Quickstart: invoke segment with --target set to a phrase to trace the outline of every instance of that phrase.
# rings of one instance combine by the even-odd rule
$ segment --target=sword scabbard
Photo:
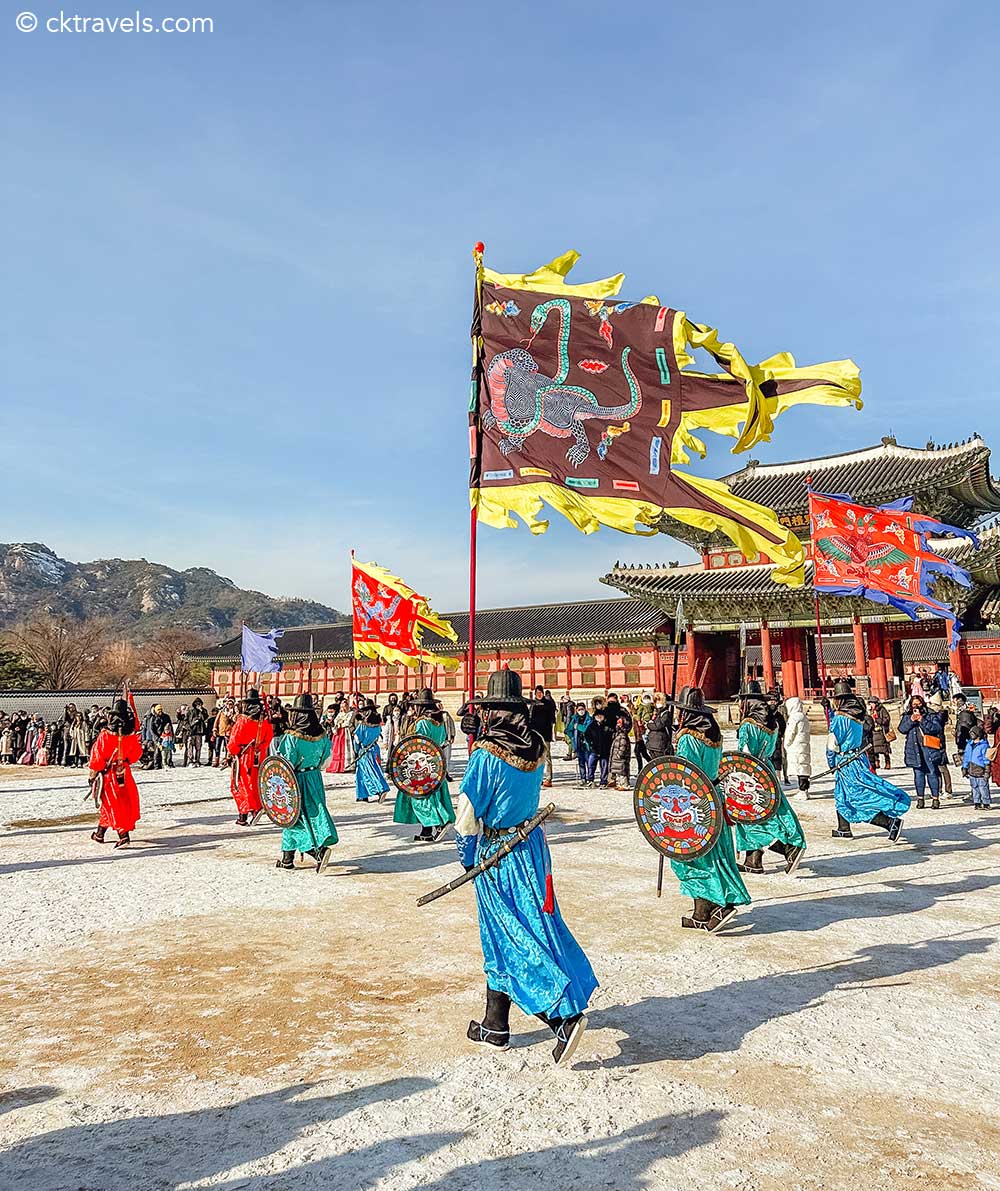
[[[554,803],[549,803],[526,823],[517,828],[516,833],[491,856],[478,864],[473,868],[445,885],[417,899],[417,906],[421,907],[474,880],[483,873],[494,867],[520,843],[525,841],[532,831],[542,823],[555,809]]]

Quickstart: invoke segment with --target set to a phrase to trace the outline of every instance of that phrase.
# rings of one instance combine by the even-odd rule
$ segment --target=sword
[[[84,797],[83,801],[85,802],[92,798],[96,809],[100,809],[100,798],[98,794],[98,785],[104,785],[101,781],[103,774],[102,772],[95,772],[88,783],[88,790]]]
[[[527,822],[518,827],[509,840],[488,858],[445,885],[417,899],[417,906],[421,907],[439,898],[469,882],[496,865],[520,843],[526,840],[529,834],[555,810],[555,804],[549,803]]]
[[[867,753],[872,751],[874,745],[869,745],[862,749],[857,750],[843,759],[840,763],[814,776],[813,780],[830,775],[861,757]]]

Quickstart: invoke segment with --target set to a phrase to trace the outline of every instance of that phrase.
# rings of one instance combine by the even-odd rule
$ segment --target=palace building
[[[934,594],[955,606],[963,625],[960,647],[949,651],[945,622],[929,617],[911,621],[905,615],[859,598],[819,596],[820,639],[808,561],[806,586],[795,590],[774,583],[767,557],[745,557],[722,538],[667,520],[662,530],[696,549],[702,558],[692,565],[618,564],[600,580],[626,597],[479,611],[476,617],[478,690],[489,671],[505,664],[521,672],[526,688],[540,682],[555,693],[632,692],[670,689],[676,612],[680,598],[684,614],[677,657],[679,685],[700,678],[710,699],[720,700],[737,693],[744,668],[758,674],[767,687],[780,682],[786,695],[817,693],[822,666],[831,678],[853,674],[860,689],[886,698],[899,692],[912,668],[947,661],[965,685],[977,686],[991,699],[1000,688],[1000,493],[989,473],[989,446],[977,435],[959,444],[903,447],[892,436],[871,447],[844,454],[766,466],[754,461],[722,480],[738,495],[769,507],[805,542],[808,538],[806,477],[817,491],[847,493],[858,503],[878,505],[912,494],[916,511],[979,534],[978,552],[964,539],[942,538],[933,548],[972,572],[971,589],[941,578]],[[420,672],[353,658],[351,622],[288,629],[278,643],[283,672],[267,676],[262,689],[286,698],[309,688],[319,698],[354,689],[377,699],[430,684],[453,707],[465,692],[468,612],[444,613],[460,636],[457,645],[426,633],[427,650],[462,657],[460,668],[450,674],[428,663]],[[190,655],[212,666],[214,687],[221,694],[240,692],[240,637]]]
[[[995,691],[1000,683],[1000,636],[993,631],[1000,618],[1000,493],[989,473],[989,448],[977,435],[960,444],[909,449],[887,436],[879,445],[841,455],[766,466],[753,461],[723,480],[735,494],[774,509],[780,521],[806,542],[809,536],[806,479],[817,492],[847,493],[858,503],[877,506],[912,494],[915,510],[961,528],[977,529],[981,541],[978,551],[965,539],[935,539],[934,549],[972,572],[972,589],[941,579],[934,593],[955,607],[963,624],[960,648],[949,651],[944,621],[928,617],[912,621],[903,614],[863,599],[820,595],[818,602],[822,641],[818,641],[811,561],[806,563],[807,584],[795,590],[774,583],[766,557],[747,558],[716,536],[701,536],[684,525],[671,526],[671,534],[700,551],[702,562],[687,566],[617,564],[603,582],[664,609],[675,609],[681,596],[685,613],[685,675],[698,674],[707,663],[705,686],[709,698],[722,698],[738,689],[740,679],[739,626],[747,626],[747,660],[768,687],[779,680],[786,694],[812,695],[820,686],[821,657],[829,676],[854,675],[861,687],[883,698],[899,692],[905,675],[917,666],[947,661],[963,683]]]

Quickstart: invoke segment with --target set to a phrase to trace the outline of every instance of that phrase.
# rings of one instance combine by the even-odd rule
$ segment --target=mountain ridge
[[[76,563],[63,559],[43,542],[0,543],[0,628],[9,628],[23,619],[42,613],[82,620],[102,617],[124,637],[140,642],[165,628],[186,628],[218,639],[238,633],[243,620],[257,629],[284,628],[344,619],[344,613],[328,605],[295,597],[276,597],[238,586],[230,579],[203,565],[180,570],[145,559],[108,558]]]

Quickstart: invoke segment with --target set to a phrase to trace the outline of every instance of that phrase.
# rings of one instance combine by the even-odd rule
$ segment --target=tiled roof
[[[955,506],[964,506],[978,514],[1000,510],[1000,495],[989,474],[990,449],[977,434],[962,443],[915,448],[898,445],[893,437],[886,437],[879,445],[840,455],[776,464],[764,464],[751,460],[743,469],[721,478],[735,494],[781,512],[803,510],[806,505],[806,478],[810,477],[815,491],[850,494],[858,503],[874,503],[932,489],[938,495],[947,488]]]
[[[584,643],[638,639],[650,636],[665,625],[665,613],[643,600],[634,598],[607,599],[476,611],[477,649],[485,649],[547,643]],[[331,625],[307,626],[287,630],[279,640],[278,659],[298,660],[309,657],[309,636],[313,636],[314,658],[350,657],[353,653],[352,628],[350,620]],[[461,653],[468,645],[468,612],[442,614],[454,627],[459,639],[456,645],[429,631],[423,636],[423,644],[430,652]],[[231,661],[240,657],[240,637],[233,637],[224,643],[188,654],[191,659],[210,661]]]
[[[679,597],[683,598],[687,612],[695,621],[717,616],[740,618],[742,611],[753,620],[770,607],[775,616],[806,610],[812,606],[812,563],[808,558],[805,563],[805,586],[795,589],[774,583],[770,564],[709,570],[698,564],[685,566],[616,564],[613,570],[602,578],[603,582],[636,598],[656,603],[668,614],[674,610]],[[978,588],[1000,583],[1000,526],[999,522],[981,533],[978,552],[966,539],[950,538],[933,539],[932,545],[937,552],[969,569]],[[871,618],[878,607],[864,600],[820,596],[825,614],[847,614],[858,612]],[[939,595],[948,598],[956,586],[943,579]],[[969,601],[963,590],[957,592],[959,606],[964,607]]]

